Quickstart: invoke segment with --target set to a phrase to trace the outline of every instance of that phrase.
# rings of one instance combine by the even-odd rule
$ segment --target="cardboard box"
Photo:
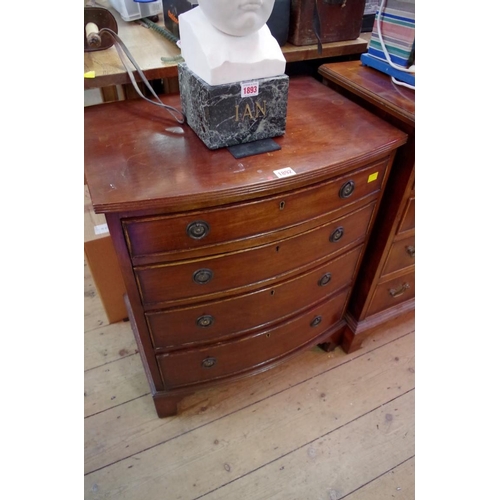
[[[95,285],[107,316],[109,323],[121,322],[128,317],[124,300],[125,286],[109,232],[106,223],[105,216],[94,212],[87,186],[84,186],[84,249],[85,257],[95,283]]]

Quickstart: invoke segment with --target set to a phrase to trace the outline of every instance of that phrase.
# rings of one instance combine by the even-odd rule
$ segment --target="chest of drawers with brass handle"
[[[351,295],[345,316],[346,324],[342,344],[345,351],[351,352],[361,347],[363,342],[378,327],[390,320],[406,314],[412,314],[415,307],[415,91],[394,85],[388,75],[362,65],[358,60],[338,63],[330,63],[320,66],[319,71],[329,86],[345,95],[407,134],[409,139],[398,151],[395,159],[370,240],[367,244],[367,250]]]
[[[227,150],[208,151],[188,127],[176,136],[144,102],[129,101],[86,110],[86,176],[95,211],[105,213],[126,285],[129,315],[159,417],[175,414],[179,400],[194,391],[266,370],[302,351],[319,344],[328,350],[338,344],[343,326],[345,309],[396,150],[405,142],[407,136],[310,78],[298,77],[290,81],[286,136],[276,139],[282,150],[235,160]],[[295,174],[284,179],[275,173],[287,167]],[[170,105],[178,106],[178,96],[167,96]],[[117,145],[111,137],[120,137]]]

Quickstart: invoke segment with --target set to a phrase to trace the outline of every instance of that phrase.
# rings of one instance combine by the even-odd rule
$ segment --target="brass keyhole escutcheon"
[[[285,207],[285,203],[286,205],[285,201],[281,201],[279,207],[280,210],[283,210]]]

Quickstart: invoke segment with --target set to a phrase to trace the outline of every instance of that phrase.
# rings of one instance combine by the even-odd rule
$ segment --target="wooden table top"
[[[290,78],[286,131],[284,136],[273,139],[282,147],[279,151],[235,159],[226,148],[210,151],[187,125],[180,127],[167,112],[143,100],[122,101],[87,107],[84,112],[84,134],[85,175],[96,213],[156,209],[173,212],[229,203],[275,194],[311,184],[348,171],[361,162],[381,159],[406,142],[407,135],[311,77],[300,76]],[[164,103],[180,108],[180,98],[178,94],[164,96]],[[291,167],[296,175],[280,179],[274,171]]]
[[[410,89],[394,84],[389,76],[375,69],[365,66],[359,61],[350,61],[346,62],[337,62],[321,65],[317,71],[328,80],[363,98],[397,118],[412,126],[415,124],[415,90]]]
[[[177,62],[163,62],[161,58],[172,58],[180,55],[180,49],[173,43],[151,29],[146,28],[135,22],[125,22],[116,10],[111,7],[109,0],[99,0],[98,5],[107,9],[114,15],[118,26],[118,36],[122,39],[141,69],[149,80],[177,77]],[[95,72],[95,76],[91,78],[84,78],[84,89],[99,88],[130,83],[129,77],[120,59],[115,47],[104,50],[84,53],[84,74]],[[320,56],[315,45],[298,47],[288,43],[281,48],[287,62],[295,62],[307,60],[360,54],[366,51],[369,38],[365,33],[355,40],[329,43],[323,44],[323,52]],[[158,25],[164,28],[163,15],[159,15]]]

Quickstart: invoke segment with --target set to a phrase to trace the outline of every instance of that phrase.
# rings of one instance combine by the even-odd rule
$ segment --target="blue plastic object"
[[[391,76],[398,80],[406,83],[410,85],[415,86],[415,74],[402,71],[398,70],[394,68],[388,63],[381,59],[372,56],[368,53],[363,53],[360,57],[362,64],[371,67]]]

